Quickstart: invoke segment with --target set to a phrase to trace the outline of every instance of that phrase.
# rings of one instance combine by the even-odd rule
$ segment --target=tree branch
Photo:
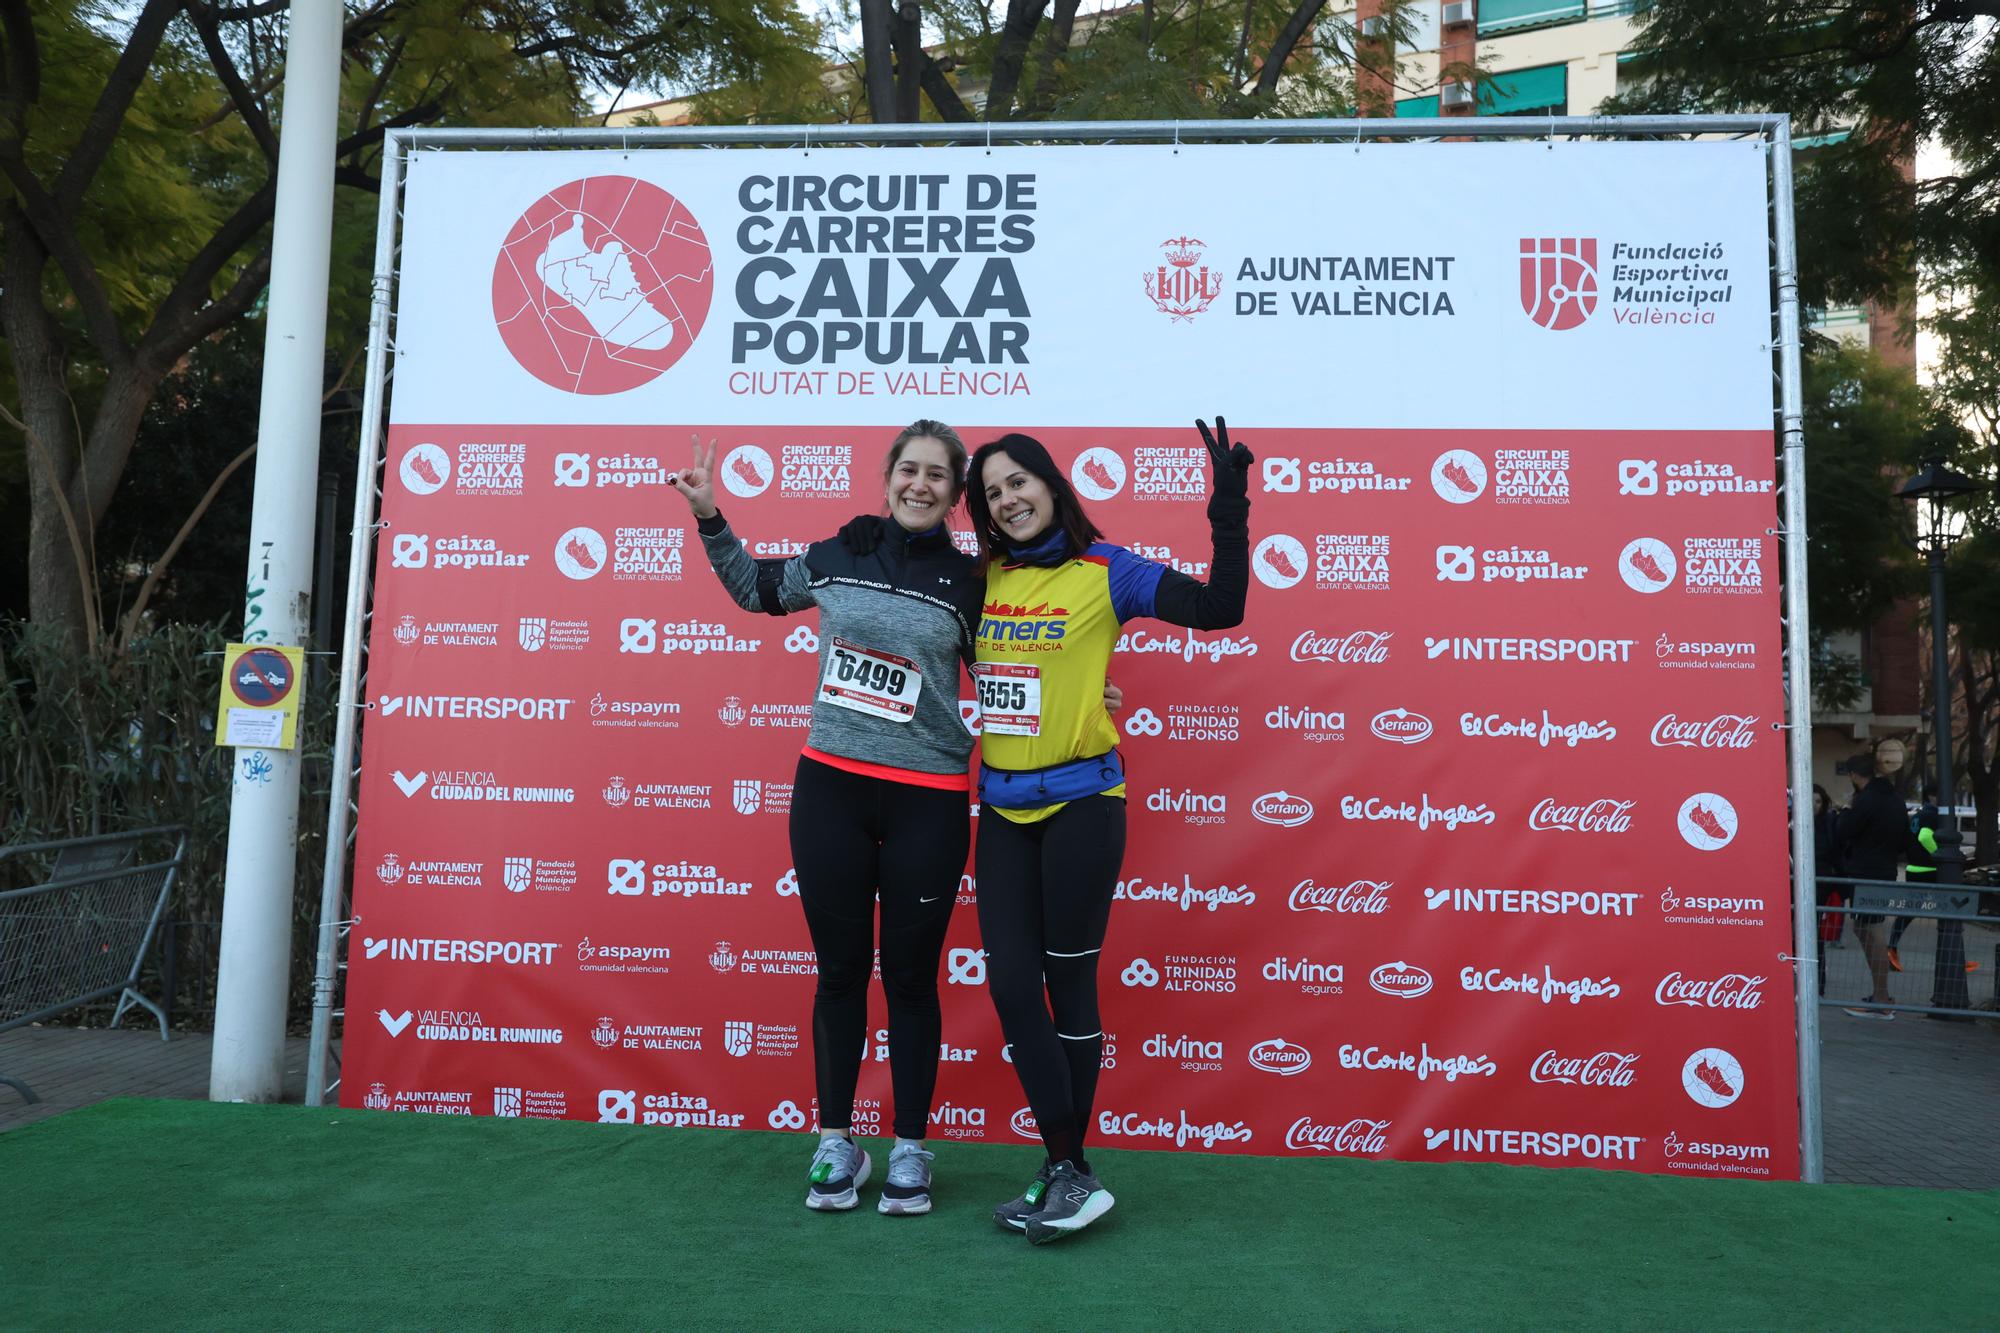
[[[219,472],[163,552],[152,564],[130,608],[123,619],[116,647],[121,653],[136,637],[141,618],[159,581],[229,479],[256,453],[257,443],[253,441]]]
[[[922,49],[920,12],[917,0],[899,0],[891,30],[891,42],[896,60],[896,114],[898,122],[913,123],[920,118],[920,82],[924,53]]]
[[[367,130],[382,96],[406,46],[408,33],[399,33],[383,57],[378,75],[363,101],[356,118],[356,132]],[[609,115],[608,111],[605,119],[608,124]]]
[[[350,135],[335,145],[335,156],[337,160],[351,157],[366,148],[380,144],[388,131],[425,123],[438,118],[443,112],[442,99],[431,99],[410,107],[386,120]],[[341,183],[355,184],[352,180],[345,178],[338,169],[335,178]],[[361,187],[374,192],[379,191],[379,182],[372,182]]]
[[[925,52],[922,65],[921,80],[924,91],[942,119],[948,122],[965,123],[974,121],[975,117],[946,77],[944,68]]]
[[[994,57],[985,112],[987,121],[1012,119],[1012,108],[1029,47],[1050,0],[1008,0],[1007,11]]]
[[[196,311],[185,326],[184,341],[186,348],[213,334],[248,310],[268,283],[272,256],[268,245],[247,264],[224,294]]]
[[[54,183],[52,194],[65,218],[72,216],[110,149],[131,102],[144,81],[169,22],[181,8],[181,0],[146,0],[104,89]]]
[[[1055,100],[1058,62],[1066,59],[1073,35],[1075,17],[1081,0],[1054,0],[1054,7],[1042,51],[1032,98],[1032,106],[1037,114],[1046,112]]]
[[[231,259],[270,221],[274,209],[275,179],[266,181],[221,224],[200,251],[189,262],[178,282],[158,307],[150,326],[141,338],[136,355],[161,374],[196,340],[184,334],[184,326],[202,306],[215,279]]]
[[[78,302],[86,330],[108,364],[118,365],[128,358],[131,352],[96,268],[81,245],[77,233],[55,199],[50,196],[24,160],[19,141],[0,141],[0,173],[13,185],[19,209],[58,266]]]
[[[1284,67],[1293,53],[1298,43],[1324,8],[1327,0],[1299,0],[1298,4],[1267,52],[1254,89],[1254,96],[1268,97],[1273,94]]]
[[[871,118],[877,124],[894,123],[895,89],[892,51],[893,41],[892,0],[859,0],[859,14],[862,31],[864,91]]]
[[[27,107],[38,100],[40,92],[40,52],[32,20],[21,0],[7,0],[0,7],[0,33],[4,33],[7,45],[4,67],[4,100],[8,110],[8,120],[15,132],[14,138],[24,138]]]
[[[230,54],[222,41],[213,10],[195,0],[188,0],[186,7],[190,18],[202,38],[212,66],[236,109],[269,161],[275,165],[279,155],[279,143],[263,107],[253,96],[241,77]]]
[[[82,590],[87,645],[94,649],[101,636],[101,610],[97,602],[96,581],[93,577],[76,514],[51,453],[35,431],[4,407],[0,405],[0,419],[22,432],[31,450],[42,463],[48,475],[48,485],[64,522]]]
[[[240,22],[285,12],[291,8],[291,0],[266,0],[262,3],[239,6],[213,6],[210,11],[219,21]]]

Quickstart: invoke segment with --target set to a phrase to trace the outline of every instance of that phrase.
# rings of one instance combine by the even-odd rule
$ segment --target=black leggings
[[[798,766],[790,818],[790,839],[803,907],[817,957],[818,980],[812,1017],[820,1124],[825,1129],[851,1129],[855,1089],[867,1034],[867,990],[875,959],[875,909],[879,898],[881,920],[880,963],[887,1008],[895,1135],[913,1140],[926,1137],[942,1038],[937,983],[941,951],[969,847],[968,794],[853,774],[802,756]]]
[[[1095,796],[1069,803],[1046,821],[1018,825],[990,809],[983,811],[976,855],[977,901],[991,993],[1018,1074],[1052,1161],[1071,1160],[1083,1166],[1082,1145],[1090,1124],[1103,1047],[1097,992],[1098,965],[1125,844],[1125,802],[1121,797]]]

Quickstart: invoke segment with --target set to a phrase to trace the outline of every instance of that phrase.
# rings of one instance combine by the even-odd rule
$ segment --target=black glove
[[[1211,507],[1217,499],[1247,502],[1249,470],[1255,460],[1251,452],[1243,443],[1230,444],[1224,419],[1219,414],[1215,420],[1215,431],[1212,436],[1206,423],[1198,419],[1196,423],[1209,453],[1215,474],[1211,492]],[[1236,505],[1227,505],[1228,509],[1235,509]]]
[[[871,554],[881,543],[883,519],[877,515],[866,514],[856,516],[839,530],[839,538],[846,549],[855,556],[864,557]]]

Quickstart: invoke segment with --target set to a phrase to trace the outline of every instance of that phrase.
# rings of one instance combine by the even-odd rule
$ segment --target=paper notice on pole
[[[281,747],[286,723],[286,715],[281,712],[260,709],[231,707],[226,710],[226,726],[223,744],[227,746],[266,747]]]

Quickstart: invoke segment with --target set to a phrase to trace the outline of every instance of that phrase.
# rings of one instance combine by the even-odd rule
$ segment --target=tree
[[[1872,300],[1913,320],[1920,294],[1931,299],[1939,348],[1921,422],[1904,421],[1910,443],[1884,460],[1906,469],[1925,453],[1942,453],[1963,471],[1991,481],[2000,467],[2000,197],[2000,2],[1973,0],[1655,0],[1640,32],[1650,82],[1606,107],[1609,112],[1788,110],[1796,135],[1818,145],[1799,159],[1796,191],[1801,300],[1810,308]],[[2000,839],[2000,590],[2000,511],[1989,497],[1970,511],[1970,537],[1950,559],[1950,609],[1956,626],[1954,732],[1978,812],[1980,855],[1992,860]],[[1873,561],[1836,562],[1828,558],[1857,502],[1871,509],[1891,477],[1863,465],[1832,495],[1815,484],[1808,512],[1812,524],[1814,616],[1822,615],[1821,588],[1879,603],[1876,573],[1904,577]],[[1836,375],[1831,383],[1808,380],[1808,476],[1821,462],[1813,411],[1883,414],[1862,401],[1896,394],[1893,383]],[[1935,143],[1954,160],[1949,172],[1914,180],[1918,144]]]
[[[1954,467],[1986,482],[1988,489],[1958,506],[1966,516],[1967,536],[1950,554],[1946,568],[1948,604],[1956,640],[1950,645],[1953,660],[1955,760],[1974,804],[1977,854],[1990,864],[2000,846],[2000,497],[1992,488],[2000,455],[2000,310],[1946,281],[1940,284],[1940,303],[1931,325],[1941,345],[1935,387],[1949,414],[1950,429],[1939,431],[1927,451],[1944,456]]]
[[[1092,15],[1080,15],[1077,0],[1007,0],[999,7],[982,0],[938,0],[924,17],[933,33],[936,53],[920,47],[918,9],[913,0],[859,0],[862,76],[870,115],[879,124],[920,119],[915,90],[920,88],[934,116],[945,121],[1040,119],[1198,119],[1353,114],[1360,103],[1356,71],[1372,70],[1393,81],[1396,42],[1413,34],[1412,0],[1385,0],[1381,35],[1360,38],[1351,12],[1330,12],[1326,0],[1246,0],[1240,7],[1201,0],[1162,6],[1155,0]]]
[[[2000,49],[1996,49],[1994,0],[1656,0],[1647,12],[1636,44],[1646,52],[1646,84],[1606,105],[1607,112],[1786,111],[1793,116],[1795,137],[1829,137],[1800,168],[1797,184],[1801,298],[1809,308],[1872,300],[1903,305],[1915,277],[1952,273],[1986,297],[2000,277]],[[1913,184],[1909,175],[1917,146],[1933,140],[1957,160],[1955,172]]]
[[[99,643],[107,631],[98,596],[96,535],[127,471],[147,408],[197,345],[253,313],[268,278],[286,0],[154,0],[122,5],[96,0],[0,0],[0,322],[12,399],[6,416],[22,436],[29,490],[28,574],[31,615],[77,644]],[[337,152],[343,211],[357,224],[377,188],[382,137],[391,128],[440,124],[574,124],[594,87],[730,84],[785,89],[817,76],[809,26],[782,0],[351,0],[343,37],[342,137]],[[368,230],[355,224],[335,265],[334,320],[356,329],[369,265],[353,252]]]

